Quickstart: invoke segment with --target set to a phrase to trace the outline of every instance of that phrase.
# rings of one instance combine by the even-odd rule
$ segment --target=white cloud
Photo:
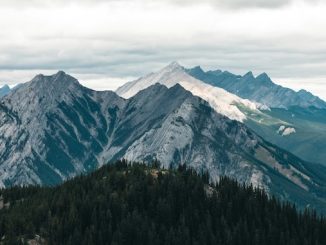
[[[157,69],[174,60],[178,60],[186,66],[201,65],[207,69],[225,69],[242,74],[251,69],[256,74],[265,71],[279,82],[297,88],[304,88],[315,92],[326,76],[326,15],[326,5],[320,1],[305,1],[301,0],[285,1],[253,1],[231,0],[214,1],[206,0],[201,2],[178,0],[155,1],[143,0],[106,1],[76,0],[62,1],[33,0],[27,1],[12,0],[0,2],[0,85],[6,82],[13,83],[29,80],[35,74],[43,71],[48,74],[57,70],[64,70],[83,80],[84,84],[100,89],[116,87],[119,83]],[[326,98],[326,90],[322,95],[319,89],[319,95]]]

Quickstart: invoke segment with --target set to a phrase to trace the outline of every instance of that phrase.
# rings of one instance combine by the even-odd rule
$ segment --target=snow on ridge
[[[169,88],[179,83],[184,88],[194,95],[206,100],[215,111],[228,117],[231,119],[242,122],[246,119],[246,115],[238,109],[237,104],[241,104],[250,110],[258,110],[263,107],[261,104],[255,103],[249,100],[241,98],[221,88],[215,87],[205,83],[187,74],[182,66],[175,62],[172,63],[158,72],[149,74],[134,81],[126,84],[116,90],[117,94],[125,98],[130,98],[140,91],[156,83],[159,83],[168,87]]]
[[[185,81],[181,81],[179,84],[194,95],[200,97],[208,102],[213,109],[219,113],[225,115],[231,119],[243,122],[247,118],[238,108],[235,104],[237,101],[232,98],[232,94],[227,94],[221,89],[213,87],[214,86],[203,84],[194,84],[190,82]],[[257,109],[252,107],[248,102],[250,109]]]

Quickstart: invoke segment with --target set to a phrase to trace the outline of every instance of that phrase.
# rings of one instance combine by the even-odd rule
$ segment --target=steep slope
[[[207,83],[224,89],[243,98],[258,102],[273,108],[287,108],[293,106],[297,106],[306,108],[312,106],[321,109],[326,109],[326,102],[308,92],[309,91],[301,90],[296,92],[288,88],[283,87],[274,83],[265,72],[256,77],[255,78],[251,72],[249,72],[243,76],[235,75],[226,71],[222,72],[221,70],[204,72],[199,66],[187,70],[187,73],[194,77]]]
[[[247,118],[238,108],[238,104],[250,110],[256,111],[262,106],[257,103],[253,103],[248,100],[242,99],[224,90],[204,83],[187,74],[184,68],[177,63],[174,62],[156,73],[152,73],[139,79],[126,84],[116,90],[117,94],[125,98],[129,98],[141,90],[145,89],[149,86],[158,83],[162,84],[168,87],[168,88],[178,83],[179,84],[194,95],[198,96],[204,99],[218,112],[230,118],[241,122]]]
[[[276,193],[279,197],[292,200],[301,205],[316,205],[319,209],[326,204],[324,200],[325,183],[326,175],[322,166],[307,163],[284,151],[264,141],[250,130],[242,123],[231,120],[226,117],[215,112],[206,101],[192,95],[177,84],[169,89],[157,84],[140,92],[135,96],[131,98],[128,104],[131,108],[125,116],[128,123],[123,130],[131,129],[131,132],[140,132],[124,152],[124,157],[130,161],[159,160],[166,168],[174,164],[187,164],[199,172],[208,171],[212,180],[218,180],[221,175],[229,176],[237,179],[242,182],[248,183],[265,188],[269,192]],[[145,115],[152,124],[149,131],[146,124],[145,131],[138,130],[144,126],[137,120],[131,119],[140,115]],[[181,96],[186,96],[176,104],[171,114],[170,108],[172,102]],[[154,88],[165,92],[149,93]],[[170,111],[164,118],[161,112],[166,110]],[[130,135],[123,132],[115,131],[119,135]]]
[[[244,98],[266,104],[270,107],[270,110],[265,110],[264,113],[257,113],[244,107],[238,107],[246,116],[244,123],[268,141],[281,147],[308,161],[315,162],[326,165],[325,156],[326,158],[326,103],[310,93],[302,90],[295,92],[287,88],[282,87],[273,83],[265,73],[255,78],[252,73],[248,73],[244,76],[238,76],[225,71],[212,71],[204,72],[199,66],[186,71],[191,75],[209,84],[223,88]],[[279,131],[283,128],[286,130],[285,133]]]
[[[248,119],[244,123],[265,139],[272,143],[277,145],[293,153],[303,159],[311,162],[315,162],[326,165],[326,109],[318,109],[314,107],[307,108],[297,107],[291,107],[287,109],[277,108],[272,108],[268,111],[266,111],[264,116],[249,112],[247,113],[243,110]]]
[[[211,180],[218,180],[221,175],[226,175],[237,179],[242,182],[264,187],[267,191],[287,200],[292,200],[302,206],[311,205],[319,209],[325,206],[325,168],[307,163],[261,139],[243,124],[218,113],[204,100],[193,95],[178,84],[168,88],[159,84],[151,86],[127,100],[121,98],[112,92],[97,92],[82,87],[77,80],[61,72],[51,76],[39,75],[29,83],[23,85],[1,101],[0,108],[0,182],[2,186],[29,184],[56,184],[77,174],[89,172],[101,165],[119,158],[126,158],[130,160],[143,161],[159,160],[164,167],[187,164],[199,172],[208,170]]]
[[[9,86],[8,85],[4,85],[4,86],[0,88],[0,98],[10,93],[10,89],[11,90]]]
[[[64,179],[89,170],[97,166],[98,161],[96,156],[108,142],[106,132],[111,122],[110,110],[125,103],[122,99],[112,92],[97,93],[83,87],[73,78],[61,72],[51,76],[38,75],[32,81],[21,86],[1,101],[0,110],[0,186],[27,184],[48,184],[59,183]]]

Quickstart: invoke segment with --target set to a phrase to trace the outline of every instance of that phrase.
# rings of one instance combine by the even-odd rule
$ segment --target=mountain
[[[274,144],[289,151],[307,161],[314,162],[326,165],[326,110],[313,107],[307,108],[298,107],[298,106],[296,107],[291,107],[287,109],[277,108],[272,108],[268,111],[264,111],[264,115],[250,112],[247,113],[243,111],[247,116],[248,119],[244,123],[253,130],[265,139]]]
[[[209,102],[210,106],[216,110],[217,112],[230,118],[241,122],[246,119],[245,114],[239,110],[239,106],[243,107],[250,111],[257,111],[261,108],[266,109],[264,106],[239,97],[224,90],[204,83],[187,74],[185,69],[176,62],[172,62],[170,65],[155,73],[151,73],[134,81],[127,83],[116,90],[117,94],[124,98],[129,98],[137,93],[141,90],[145,89],[151,85],[158,83],[162,84],[168,87],[174,86],[175,84],[179,84],[194,95],[198,96]]]
[[[157,82],[169,87],[177,83],[181,85],[187,90],[209,102],[210,106],[220,113],[230,118],[244,123],[250,128],[267,140],[275,144],[285,148],[305,159],[324,164],[323,157],[324,153],[318,149],[325,149],[326,145],[324,140],[326,135],[323,130],[323,124],[321,120],[310,123],[313,121],[310,117],[313,113],[304,116],[305,121],[299,113],[291,114],[290,109],[274,108],[269,108],[265,106],[242,99],[221,89],[215,90],[215,88],[198,80],[187,74],[187,70],[174,62],[156,73],[152,73],[137,80],[128,83],[117,89],[117,93],[121,96],[127,98],[133,95],[137,92]],[[275,114],[275,110],[287,112],[287,117]],[[252,73],[248,73],[245,77],[253,77]],[[235,76],[235,75],[224,73],[227,76]],[[222,71],[215,71],[214,73],[218,74]],[[292,121],[288,116],[290,113]],[[229,107],[233,109],[231,113]],[[322,110],[316,108],[314,110]],[[317,115],[313,118],[317,119]],[[238,113],[234,114],[235,110]]]
[[[115,119],[115,109],[124,104],[124,100],[112,92],[96,92],[82,87],[77,80],[63,72],[59,72],[52,76],[37,75],[31,82],[23,84],[3,99],[0,104],[0,170],[0,182],[2,186],[36,184],[49,184],[60,183],[65,179],[80,173],[94,169],[98,163],[97,156],[108,143],[108,134],[107,129]]]
[[[319,109],[326,109],[326,102],[315,96],[309,92],[304,90],[301,90],[297,92],[288,88],[283,87],[274,83],[266,73],[263,73],[256,77],[253,76],[252,72],[249,72],[243,76],[235,75],[229,72],[217,70],[218,71],[204,71],[198,66],[191,69],[187,69],[188,74],[211,85],[219,87],[224,89],[243,98],[258,102],[272,108],[288,108],[294,106],[306,108],[313,106]]]
[[[273,83],[266,73],[264,73],[255,78],[251,72],[243,76],[235,75],[226,71],[222,72],[221,70],[204,72],[199,66],[185,70],[191,75],[211,85],[223,88],[242,97],[265,104],[269,106],[269,110],[264,110],[262,114],[242,107],[238,107],[246,116],[244,123],[268,141],[279,146],[308,161],[315,162],[326,165],[326,115],[325,102],[308,92],[303,90],[296,92],[290,89],[282,87]],[[285,129],[285,133],[279,131],[283,128]]]
[[[11,90],[9,86],[8,85],[4,85],[4,86],[0,88],[0,98],[10,93]]]
[[[21,86],[23,84],[21,83],[18,84],[11,88],[7,85],[4,85],[4,86],[0,88],[0,98],[1,98],[7,95],[11,92],[15,90]]]
[[[294,201],[301,206],[311,205],[321,210],[326,206],[325,196],[326,176],[325,167],[308,163],[281,149],[266,142],[243,124],[218,113],[204,100],[195,96],[178,84],[169,88],[159,84],[152,85],[128,99],[123,99],[111,91],[97,92],[81,86],[76,79],[61,71],[52,76],[37,75],[31,82],[22,85],[3,99],[0,104],[0,182],[2,186],[34,184],[50,185],[57,184],[78,174],[90,172],[102,165],[120,158],[136,161],[147,161],[157,160],[166,168],[185,164],[199,172],[208,171],[213,182],[223,175],[235,178],[242,182],[265,188],[270,193],[274,193],[281,198]]]
[[[294,244],[299,245],[326,244],[326,220],[312,211],[301,213],[290,203],[283,203],[273,197],[268,197],[264,191],[241,184],[224,177],[215,186],[208,183],[206,174],[200,176],[190,169],[181,168],[168,170],[134,163],[128,165],[124,162],[119,162],[103,167],[90,175],[77,177],[59,186],[52,188],[39,187],[17,188],[0,190],[0,236],[0,244],[102,244],[143,245],[189,245],[193,244],[256,245]]]

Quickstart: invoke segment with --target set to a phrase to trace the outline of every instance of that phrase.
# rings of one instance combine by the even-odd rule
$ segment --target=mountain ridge
[[[267,110],[254,111],[242,106],[237,107],[246,115],[244,123],[249,127],[268,141],[290,151],[304,160],[311,162],[319,163],[325,166],[326,134],[326,126],[325,122],[326,112],[324,108],[325,102],[307,91],[303,90],[295,92],[275,84],[267,74],[263,73],[256,77],[250,72],[243,76],[235,75],[225,71],[218,70],[205,72],[198,66],[187,70],[188,73],[213,86],[221,87],[240,96],[240,97],[258,101],[269,106]],[[286,133],[282,133],[279,129],[284,129]]]
[[[187,74],[186,69],[176,62],[173,62],[157,72],[146,75],[134,81],[129,82],[117,89],[116,93],[124,98],[128,98],[134,95],[141,90],[146,88],[151,85],[158,83],[162,84],[168,87],[170,87],[176,84],[180,84],[184,88],[189,91],[194,95],[202,98],[209,102],[210,106],[214,108],[218,112],[232,119],[242,122],[246,119],[246,115],[240,111],[237,105],[239,104],[253,111],[257,111],[260,109],[267,109],[266,107],[258,103],[254,103],[248,100],[239,97],[226,91],[226,90],[206,84]]]
[[[300,106],[305,108],[311,106],[321,109],[326,109],[326,102],[309,92],[304,90],[296,92],[294,90],[275,84],[265,72],[255,77],[250,71],[243,76],[236,75],[226,71],[216,70],[219,72],[209,71],[205,72],[204,70],[197,67],[186,69],[188,73],[196,78],[214,86],[220,87],[243,98],[261,103],[273,108],[287,108],[293,106]]]

